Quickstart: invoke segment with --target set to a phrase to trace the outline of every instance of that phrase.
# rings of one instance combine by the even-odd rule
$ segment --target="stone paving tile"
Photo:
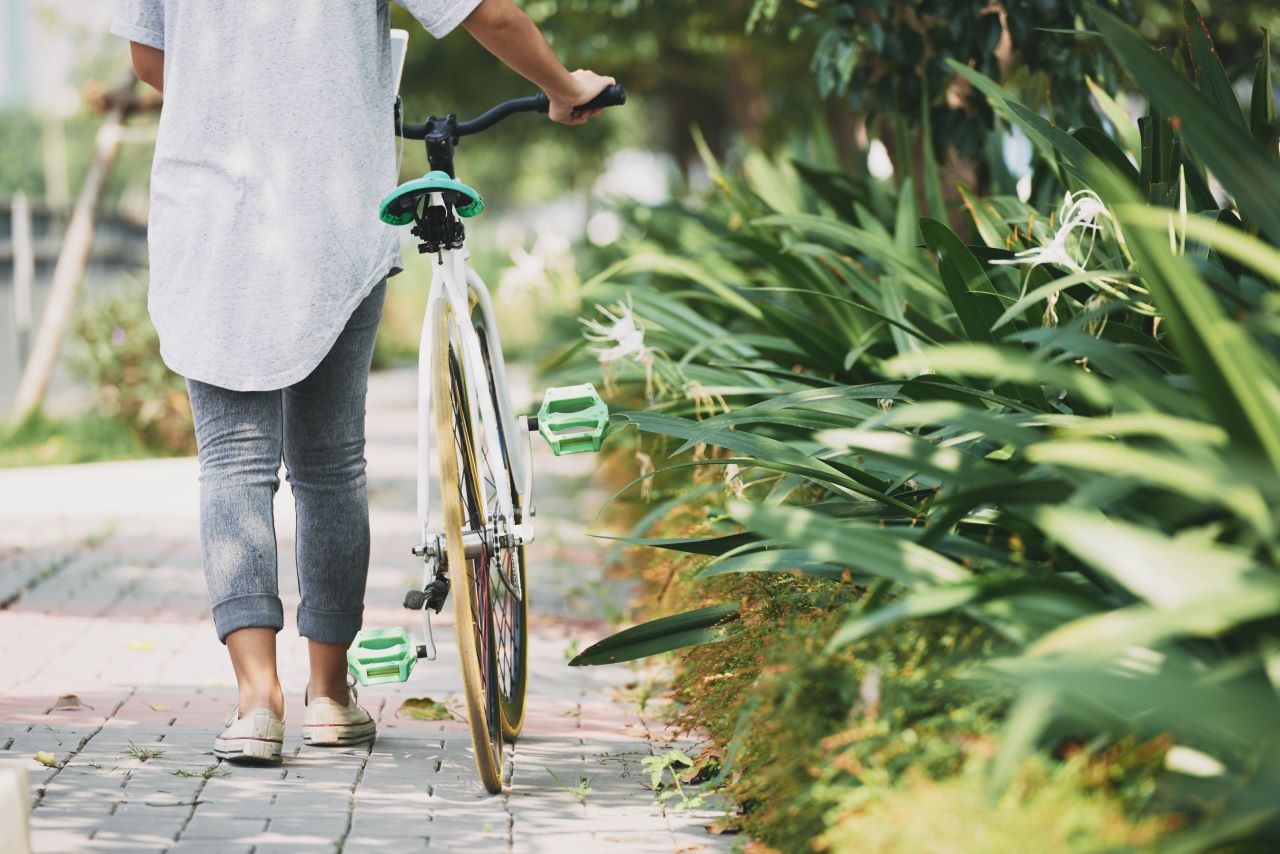
[[[171,854],[254,854],[254,846],[225,840],[183,839],[168,849]]]
[[[234,675],[213,631],[200,567],[194,461],[176,460],[0,472],[0,494],[37,493],[27,507],[0,507],[0,653],[10,665],[0,670],[0,760],[26,767],[31,782],[33,851],[141,851],[243,854],[357,852],[729,851],[733,840],[705,833],[716,811],[674,813],[656,805],[640,767],[641,758],[670,748],[622,695],[635,673],[625,668],[567,669],[565,649],[608,633],[598,613],[624,604],[628,591],[599,577],[604,552],[586,537],[585,525],[606,493],[587,481],[594,462],[584,457],[559,459],[537,446],[539,538],[528,552],[534,578],[530,691],[524,736],[507,753],[507,790],[495,798],[482,789],[475,772],[449,612],[435,622],[439,660],[419,663],[409,683],[365,689],[360,698],[380,723],[375,745],[331,750],[303,746],[299,735],[307,652],[291,621],[298,599],[293,562],[291,497],[283,489],[277,500],[281,593],[289,618],[278,642],[288,721],[281,767],[227,766],[213,758],[210,746],[235,698]],[[413,373],[393,372],[371,379],[368,458],[373,542],[366,626],[421,626],[395,604],[419,574],[405,544],[413,537],[414,393]],[[431,697],[459,711],[457,720],[420,722],[398,712],[410,697]],[[550,772],[572,785],[590,780],[584,806]],[[53,708],[65,694],[76,694],[82,704],[67,711]],[[60,767],[48,768],[33,759],[37,750],[53,753]],[[143,762],[138,751],[157,751]]]

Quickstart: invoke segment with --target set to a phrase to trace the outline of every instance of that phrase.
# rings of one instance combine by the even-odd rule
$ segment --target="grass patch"
[[[62,418],[51,417],[38,409],[19,422],[0,426],[0,468],[81,463],[112,460],[154,457],[156,453],[146,448],[128,424],[120,418],[103,416],[95,413]]]
[[[174,776],[191,778],[194,777],[202,778],[207,780],[211,778],[223,778],[231,776],[231,772],[220,768],[218,765],[212,765],[206,768],[194,770],[188,769],[177,769],[171,772]]]
[[[129,740],[128,747],[124,752],[123,755],[136,759],[140,762],[144,763],[151,759],[161,756],[166,752],[162,749],[154,748],[139,745]]]
[[[584,777],[580,777],[577,783],[573,785],[569,784],[553,770],[546,768],[547,772],[556,782],[559,786],[567,792],[581,805],[585,805],[591,788],[591,779]]]

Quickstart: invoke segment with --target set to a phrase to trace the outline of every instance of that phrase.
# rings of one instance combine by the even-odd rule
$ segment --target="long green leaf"
[[[1095,177],[1095,183],[1119,203],[1121,221],[1131,251],[1172,332],[1172,341],[1195,379],[1198,388],[1227,431],[1266,456],[1276,468],[1280,470],[1280,391],[1272,380],[1272,364],[1240,324],[1230,319],[1193,267],[1185,259],[1170,253],[1167,236],[1128,216],[1136,200],[1120,179],[1105,171]]]
[[[1252,218],[1273,241],[1280,242],[1280,167],[1260,150],[1249,133],[1225,111],[1199,92],[1162,57],[1152,49],[1140,35],[1112,14],[1091,3],[1094,20],[1116,58],[1158,108],[1165,114],[1178,117],[1181,135],[1237,201],[1242,211]]]
[[[1109,407],[1113,398],[1106,385],[1095,376],[1078,369],[1045,363],[1017,351],[980,344],[965,344],[924,348],[920,351],[901,355],[885,362],[882,367],[889,376],[915,376],[928,372],[984,377],[997,381],[1009,381],[1027,384],[1044,382],[1049,385],[1057,385],[1081,396],[1097,407]]]
[[[1280,160],[1280,148],[1277,144],[1280,133],[1280,128],[1276,124],[1276,110],[1271,63],[1271,47],[1270,32],[1264,29],[1262,45],[1252,92],[1250,111],[1250,123],[1253,136],[1262,147],[1263,151],[1268,153],[1275,159]]]
[[[1065,507],[1041,507],[1031,514],[1036,523],[1061,546],[1159,610],[1171,610],[1232,589],[1240,589],[1255,563],[1248,554],[1224,548],[1171,539],[1155,531],[1110,519],[1097,512]]]
[[[629,661],[662,653],[689,646],[722,641],[728,637],[728,624],[738,617],[737,605],[716,605],[662,618],[629,628],[599,641],[580,653],[569,662],[570,666],[596,665]]]
[[[1042,656],[1069,653],[1106,659],[1132,648],[1158,646],[1172,639],[1190,637],[1218,637],[1241,624],[1280,613],[1280,587],[1273,583],[1261,582],[1231,587],[1225,592],[1205,595],[1172,608],[1158,609],[1145,605],[1136,605],[1085,617],[1067,624],[1045,635],[1026,650],[1027,656]]]
[[[1183,11],[1191,54],[1201,93],[1205,94],[1232,122],[1238,124],[1240,130],[1247,130],[1243,113],[1230,81],[1219,57],[1204,19],[1192,1],[1184,0]]]
[[[864,429],[824,430],[817,438],[829,447],[849,449],[879,461],[897,464],[904,474],[918,473],[941,483],[964,482],[967,486],[1008,479],[1009,473],[959,448],[943,446],[902,433]]]
[[[803,547],[815,561],[841,563],[854,570],[913,586],[922,582],[957,582],[969,577],[968,571],[958,564],[939,554],[878,526],[854,520],[837,520],[812,511],[798,508],[768,507],[735,501],[728,506],[731,514],[749,528],[770,537],[791,542],[795,547]]]
[[[944,285],[966,335],[971,341],[995,343],[996,339],[992,331],[999,316],[998,304],[994,303],[994,288],[981,265],[969,250],[949,228],[936,220],[925,218],[920,221],[920,227],[929,249],[938,256]]]
[[[699,284],[737,310],[750,317],[759,318],[759,309],[739,293],[735,288],[709,273],[696,263],[664,255],[642,254],[628,257],[603,271],[583,286],[584,291],[627,273],[644,272],[683,278]]]
[[[1087,170],[1094,158],[1089,150],[1066,132],[1010,97],[1001,85],[971,67],[950,58],[947,63],[952,70],[967,80],[986,96],[994,109],[1004,118],[1019,127],[1033,144],[1050,163],[1061,162],[1064,168],[1083,184],[1087,184]]]
[[[883,491],[886,485],[871,477],[856,478],[782,441],[737,430],[719,429],[708,435],[701,433],[698,422],[647,412],[629,412],[613,415],[615,419],[632,423],[643,431],[687,440],[696,435],[705,435],[706,442],[755,458],[756,464],[764,468],[804,475],[813,480],[830,485],[847,494],[863,495],[907,513],[914,512],[910,506],[888,495]]]
[[[1182,458],[1126,446],[1113,441],[1076,441],[1057,439],[1030,446],[1024,454],[1031,462],[1082,469],[1098,475],[1134,478],[1180,494],[1194,501],[1223,506],[1249,522],[1263,537],[1269,539],[1275,535],[1275,523],[1264,497],[1248,484],[1241,483],[1228,470],[1216,470],[1192,458]]]
[[[850,572],[847,566],[825,562],[814,562],[805,549],[787,548],[772,548],[717,558],[696,575],[701,579],[731,573],[762,572],[800,572],[810,575],[837,580],[844,578]]]
[[[1112,125],[1128,153],[1136,156],[1141,148],[1141,140],[1136,126],[1125,108],[1091,78],[1086,77],[1086,82],[1093,98],[1102,113]]]
[[[1223,223],[1218,219],[1197,214],[1179,219],[1177,225],[1191,239],[1199,241],[1206,246],[1251,268],[1276,284],[1280,284],[1280,251],[1262,240]],[[1141,205],[1119,205],[1115,212],[1126,220],[1154,230],[1167,230],[1170,221],[1168,210]]]
[[[626,545],[651,547],[691,554],[711,556],[720,555],[745,545],[758,542],[761,538],[749,532],[719,536],[690,538],[657,538],[597,536],[598,539],[616,541]]]

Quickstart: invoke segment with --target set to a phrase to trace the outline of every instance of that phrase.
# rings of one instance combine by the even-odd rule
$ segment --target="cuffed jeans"
[[[188,379],[200,464],[201,537],[204,571],[218,637],[225,643],[228,633],[247,627],[283,628],[283,608],[278,592],[277,551],[272,499],[280,485],[277,473],[283,457],[296,508],[296,562],[301,600],[297,614],[299,634],[319,642],[349,644],[361,626],[370,547],[365,464],[365,404],[369,368],[386,290],[385,280],[358,306],[330,351],[311,374],[292,386],[273,391],[238,392]]]

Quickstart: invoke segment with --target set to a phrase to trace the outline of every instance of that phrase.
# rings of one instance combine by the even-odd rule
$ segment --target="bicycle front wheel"
[[[447,564],[452,584],[459,655],[477,770],[486,789],[493,794],[501,791],[503,746],[491,580],[486,516],[485,485],[478,466],[479,450],[485,439],[474,435],[471,402],[458,328],[449,302],[443,301],[433,320],[432,403],[435,438],[438,457]],[[481,546],[468,559],[463,533],[478,535]]]

